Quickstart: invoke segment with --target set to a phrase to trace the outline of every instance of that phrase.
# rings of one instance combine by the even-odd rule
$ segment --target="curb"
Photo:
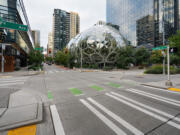
[[[140,85],[147,86],[155,88],[158,88],[166,90],[170,89],[169,88],[157,86],[146,84],[142,84]]]

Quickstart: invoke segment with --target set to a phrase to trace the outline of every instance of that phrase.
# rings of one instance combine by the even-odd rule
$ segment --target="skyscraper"
[[[144,44],[146,39],[145,35],[143,40],[141,36],[140,38],[142,39],[137,39],[139,34],[138,32],[142,32],[137,29],[137,26],[144,28],[144,31],[149,31],[150,30],[153,37],[153,42],[150,42],[151,44],[153,43],[154,46],[162,45],[163,37],[163,28],[165,31],[165,40],[167,41],[168,38],[178,30],[180,25],[179,20],[179,0],[107,0],[106,11],[106,17],[107,23],[110,23],[115,24],[120,26],[120,30],[124,37],[131,42],[132,45],[141,45],[136,43],[138,40],[142,40]],[[148,24],[144,23],[139,22],[144,20],[142,19],[148,16],[152,16],[153,17],[153,21],[148,22],[151,28],[151,30],[146,26],[142,26]],[[147,44],[149,43],[149,40],[147,40]],[[163,23],[163,17],[164,19],[164,26]],[[164,11],[163,9],[164,6]],[[148,34],[147,32],[145,33]]]
[[[49,33],[48,36],[48,41],[47,54],[49,57],[53,57],[53,48],[54,50],[53,42],[53,38],[52,33]]]
[[[53,36],[54,50],[55,54],[58,50],[62,50],[65,47],[69,40],[69,18],[70,14],[67,12],[60,9],[54,9],[53,20]]]
[[[36,47],[40,47],[40,31],[38,30],[32,30],[32,34],[34,41],[35,48]]]
[[[60,9],[54,9],[53,20],[53,37],[54,49],[54,53],[55,53],[59,50],[61,50],[67,45],[71,38],[75,37],[79,32],[80,28],[79,23],[80,25],[80,21],[79,16],[77,13],[71,12],[70,13]]]
[[[70,13],[70,39],[68,40],[70,40],[76,36],[78,33],[79,35],[80,29],[80,18],[78,14],[79,13],[71,12]]]

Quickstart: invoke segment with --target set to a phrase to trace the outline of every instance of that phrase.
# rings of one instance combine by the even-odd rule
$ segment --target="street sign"
[[[167,49],[167,46],[158,46],[160,47],[152,48],[152,50],[163,50]]]
[[[10,22],[4,21],[0,16],[0,28],[14,29],[15,30],[23,31],[27,32],[28,30],[28,26],[27,25],[23,25]]]
[[[36,51],[43,51],[43,47],[39,47],[41,48],[35,48]]]

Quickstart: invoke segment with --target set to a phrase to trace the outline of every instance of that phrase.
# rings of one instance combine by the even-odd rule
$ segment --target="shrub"
[[[153,66],[149,68],[144,72],[147,74],[163,74],[163,65],[153,65]],[[180,69],[176,68],[172,66],[171,65],[170,70],[171,74],[175,74],[180,73]],[[167,65],[166,67],[166,74],[167,72]]]

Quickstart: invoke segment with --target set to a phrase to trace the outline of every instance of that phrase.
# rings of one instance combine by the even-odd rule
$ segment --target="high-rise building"
[[[40,31],[38,30],[32,30],[32,34],[34,41],[35,48],[36,47],[40,47]]]
[[[80,18],[78,14],[79,13],[71,12],[70,13],[70,28],[69,26],[70,30],[70,39],[68,40],[70,40],[76,36],[78,33],[79,35],[80,29]]]
[[[49,33],[48,36],[48,43],[47,50],[47,54],[49,57],[53,57],[53,48],[54,50],[53,42],[53,38],[52,33]]]
[[[14,67],[14,62],[16,67],[19,66],[26,66],[27,62],[27,56],[30,51],[33,50],[34,46],[34,42],[33,40],[32,33],[28,18],[26,12],[25,6],[24,5],[23,0],[0,0],[0,16],[3,20],[14,23],[22,24],[24,25],[28,25],[28,30],[27,32],[17,31],[19,30],[6,29],[0,28],[0,33],[4,33],[6,36],[5,35],[5,39],[3,42],[7,44],[6,48],[4,53],[6,61],[5,66],[5,71],[13,71]],[[1,48],[0,46],[0,50],[1,52]]]
[[[138,20],[137,21],[136,31],[137,37],[137,46],[149,44],[152,45],[154,44],[154,21],[153,16],[148,15]]]
[[[54,50],[53,50],[55,54],[58,50],[62,50],[68,43],[68,42],[78,34],[80,30],[80,19],[78,14],[74,12],[67,12],[63,10],[59,9],[54,9],[53,20],[53,30],[52,34],[53,38]]]
[[[65,47],[69,40],[69,23],[70,13],[67,12],[60,9],[54,9],[53,20],[53,34],[54,50],[55,54],[58,50],[62,50]]]
[[[146,44],[150,43],[154,45],[155,46],[162,45],[163,37],[163,30],[165,30],[165,41],[173,34],[178,30],[180,25],[179,20],[180,16],[179,15],[179,2],[180,0],[107,0],[106,11],[106,19],[107,23],[110,23],[115,24],[120,26],[120,30],[124,37],[131,42],[132,45],[141,45],[137,42],[141,40],[144,45],[146,39],[146,37],[139,36],[140,39],[136,36],[140,34],[136,32],[141,32],[137,29],[139,25],[139,27],[144,28],[144,31],[151,31],[151,36],[152,34],[153,36],[153,42],[148,42],[152,39],[148,39]],[[146,16],[152,16],[153,18],[153,23],[151,24],[150,25],[151,21],[149,20],[148,24],[139,22],[144,20],[141,19],[148,17]],[[150,30],[147,25],[151,26]],[[152,27],[153,29],[153,34],[152,33]],[[163,24],[164,21],[164,26]]]

